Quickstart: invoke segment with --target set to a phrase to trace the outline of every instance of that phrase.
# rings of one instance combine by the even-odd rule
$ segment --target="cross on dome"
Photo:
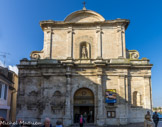
[[[86,4],[85,0],[83,3],[83,10],[86,10],[85,4]]]

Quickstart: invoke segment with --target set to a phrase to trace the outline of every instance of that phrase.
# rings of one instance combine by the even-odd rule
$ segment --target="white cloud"
[[[18,75],[18,70],[17,66],[13,66],[9,65],[8,68],[10,70],[14,72]]]
[[[18,75],[18,70],[17,66],[14,66],[10,65],[9,64],[8,69],[14,72]],[[6,67],[3,62],[0,60],[0,65],[1,67],[5,67],[6,69],[7,65]]]

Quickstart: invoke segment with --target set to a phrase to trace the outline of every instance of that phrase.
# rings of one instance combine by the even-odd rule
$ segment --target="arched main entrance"
[[[90,89],[86,88],[81,88],[77,90],[74,95],[74,123],[78,123],[79,122],[79,118],[81,114],[82,114],[85,119],[86,123],[93,123],[94,121],[94,95],[92,91]]]

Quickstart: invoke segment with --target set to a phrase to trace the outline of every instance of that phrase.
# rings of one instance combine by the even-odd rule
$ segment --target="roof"
[[[67,22],[88,22],[101,21],[105,21],[104,17],[98,13],[94,11],[90,10],[78,10],[80,11],[76,11],[70,14],[66,17],[64,21]]]

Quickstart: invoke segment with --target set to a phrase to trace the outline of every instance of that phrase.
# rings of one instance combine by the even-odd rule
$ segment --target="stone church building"
[[[126,19],[105,20],[103,16],[94,11],[88,10],[84,7],[83,9],[72,13],[66,17],[64,21],[57,21],[51,20],[41,21],[40,25],[44,33],[44,48],[40,51],[33,51],[30,56],[32,58],[29,60],[25,58],[21,60],[18,66],[19,70],[19,84],[17,108],[17,119],[21,118],[26,121],[39,121],[43,122],[44,118],[49,117],[54,126],[57,120],[61,120],[65,126],[68,126],[77,123],[82,113],[87,123],[92,123],[96,125],[118,125],[132,123],[143,122],[146,111],[152,109],[151,70],[152,66],[147,58],[139,59],[139,52],[135,50],[130,50],[126,49],[125,37],[125,33],[130,21]]]

